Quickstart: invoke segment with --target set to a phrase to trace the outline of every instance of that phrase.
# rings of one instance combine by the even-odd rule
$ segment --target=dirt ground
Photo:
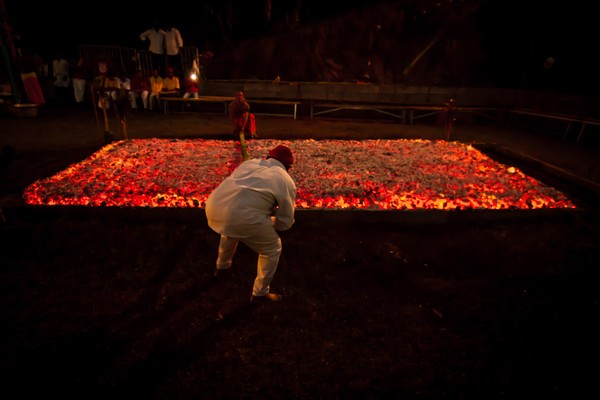
[[[25,206],[19,196],[25,186],[87,157],[103,145],[103,129],[90,109],[46,108],[34,119],[0,115],[0,137],[15,153],[3,167],[0,272],[0,372],[3,397],[55,396],[65,399],[388,399],[484,399],[595,398],[599,395],[596,368],[599,352],[600,216],[595,182],[598,169],[598,147],[591,143],[576,144],[553,135],[459,122],[452,139],[490,146],[498,157],[511,160],[531,174],[568,192],[580,206],[577,210],[428,212],[298,211],[295,227],[281,234],[285,249],[271,289],[284,295],[284,302],[256,306],[248,303],[257,260],[255,254],[241,245],[230,277],[218,281],[211,278],[219,237],[207,227],[202,209],[117,209]],[[303,138],[444,137],[439,125],[409,126],[388,122],[260,117],[257,123],[261,137]],[[128,137],[227,137],[228,126],[226,118],[212,114],[154,114],[131,114],[127,127]]]

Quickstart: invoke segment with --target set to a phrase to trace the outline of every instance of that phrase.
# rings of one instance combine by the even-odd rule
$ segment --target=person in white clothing
[[[165,31],[160,28],[160,24],[158,20],[155,20],[153,27],[140,34],[140,38],[142,41],[149,40],[149,48],[152,64],[152,68],[158,70],[161,77],[164,73],[165,69]]]
[[[165,51],[167,58],[167,67],[173,68],[176,76],[181,76],[182,72],[180,56],[180,50],[183,46],[183,42],[181,34],[179,30],[174,27],[170,21],[165,25]]]
[[[68,90],[71,84],[69,69],[69,62],[65,59],[63,51],[59,50],[60,51],[56,51],[55,56],[52,62],[52,66],[54,81],[53,85],[55,93],[56,100],[60,103],[66,103],[68,96]]]
[[[87,75],[83,57],[80,57],[77,61],[73,63],[70,70],[74,96],[76,104],[83,104],[85,100],[86,89],[87,83]]]
[[[119,78],[120,88],[124,90],[129,91],[131,90],[131,81],[126,72],[122,70],[119,74]]]
[[[294,223],[296,188],[295,184],[288,172],[294,161],[292,151],[286,146],[280,145],[270,150],[266,158],[246,160],[210,194],[205,205],[206,217],[210,228],[221,235],[214,276],[218,277],[230,269],[238,243],[242,242],[258,254],[257,272],[252,291],[251,302],[259,302],[264,300],[277,301],[282,299],[281,295],[270,292],[270,285],[277,268],[282,250],[282,243],[277,231],[284,231],[290,229]]]

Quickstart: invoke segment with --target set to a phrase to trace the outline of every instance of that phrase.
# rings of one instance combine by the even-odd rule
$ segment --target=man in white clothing
[[[52,62],[53,74],[55,80],[53,84],[56,100],[60,103],[66,103],[68,96],[68,89],[71,84],[69,69],[69,65],[68,61],[64,58],[64,54],[62,50],[58,50],[60,51],[56,51],[55,56]]]
[[[173,68],[176,76],[181,76],[182,72],[180,56],[180,50],[183,46],[183,42],[182,37],[179,30],[174,27],[171,22],[168,22],[165,27],[165,50],[167,57],[167,67]]]
[[[152,63],[152,68],[158,70],[161,77],[164,73],[165,69],[165,31],[160,28],[160,24],[158,20],[156,20],[152,28],[140,34],[140,38],[142,41],[149,40],[149,51]]]
[[[210,194],[206,202],[205,209],[209,227],[221,235],[216,265],[215,276],[221,275],[231,268],[233,256],[240,241],[258,253],[257,273],[252,290],[251,302],[259,302],[264,300],[277,301],[282,299],[281,295],[270,292],[270,284],[276,271],[282,250],[282,243],[277,231],[284,231],[290,229],[294,223],[296,186],[288,171],[294,161],[291,150],[287,146],[280,145],[270,150],[266,158],[246,160]]]

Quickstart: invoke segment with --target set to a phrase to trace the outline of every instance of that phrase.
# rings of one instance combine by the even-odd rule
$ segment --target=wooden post
[[[446,131],[446,140],[450,142],[452,127],[456,119],[455,112],[455,100],[451,97],[446,103],[444,108],[444,112]]]
[[[114,137],[113,133],[110,131],[109,126],[108,114],[106,110],[107,105],[106,96],[103,94],[100,101],[101,101],[103,111],[104,121],[104,140],[105,144],[107,144],[113,141]]]
[[[123,135],[124,139],[128,139],[127,130],[126,115],[123,115],[121,119],[121,122],[123,131]]]
[[[93,105],[96,119],[97,125],[99,128],[100,124],[99,117],[97,109],[98,105],[96,101],[95,90],[95,88],[93,84],[89,84],[89,90],[91,94],[92,104]]]
[[[101,101],[104,119],[104,123],[105,133],[109,132],[109,124],[108,115],[106,109],[107,106],[106,97],[103,95],[102,94]]]

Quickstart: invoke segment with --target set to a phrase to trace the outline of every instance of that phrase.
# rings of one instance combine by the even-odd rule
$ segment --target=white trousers
[[[84,98],[87,81],[85,79],[73,78],[72,81],[74,93],[74,96],[77,103],[80,103],[84,102]]]
[[[232,260],[239,242],[242,242],[258,254],[257,273],[253,287],[252,294],[256,296],[263,296],[270,292],[270,284],[276,272],[282,250],[282,242],[272,225],[261,225],[252,228],[252,235],[248,238],[234,238],[221,235],[216,266],[217,269],[227,269],[232,267]]]
[[[131,107],[133,109],[137,109],[137,99],[139,96],[142,100],[143,107],[145,110],[148,109],[148,102],[149,92],[145,90],[143,92],[137,93],[131,91],[128,93],[130,101]]]

